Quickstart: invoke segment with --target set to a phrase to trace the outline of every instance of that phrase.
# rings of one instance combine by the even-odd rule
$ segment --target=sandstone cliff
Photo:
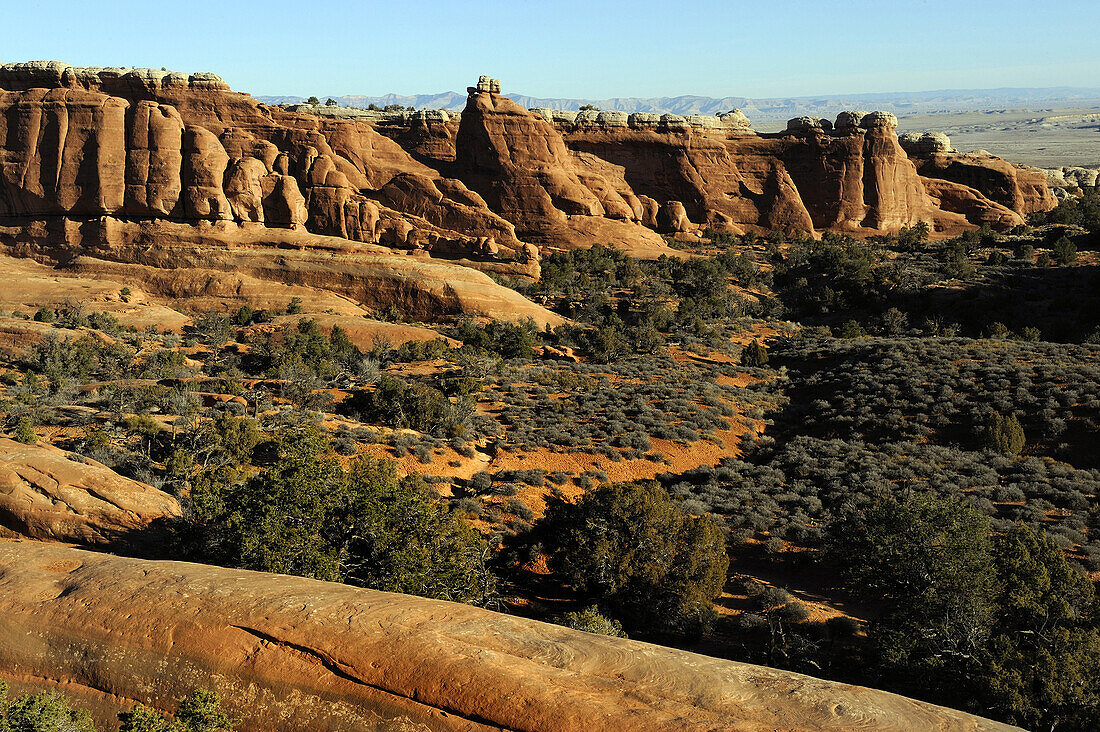
[[[1010,730],[1007,726],[892,694],[626,640],[599,636],[465,606],[302,579],[174,562],[136,560],[28,542],[0,544],[0,675],[19,691],[59,687],[93,709],[107,730],[116,712],[139,701],[164,709],[196,687],[215,689],[247,730],[626,730],[872,730]]]
[[[926,221],[944,235],[987,223],[1004,229],[1055,203],[1043,174],[988,157],[953,153],[943,135],[896,136],[896,120],[888,113],[844,112],[835,121],[796,117],[781,134],[757,134],[737,109],[718,116],[650,115],[588,110],[576,113],[524,109],[500,93],[500,83],[487,77],[472,88],[462,115],[427,112],[388,114],[308,107],[268,107],[230,89],[218,76],[135,69],[80,69],[54,61],[0,66],[0,226],[0,247],[28,241],[28,227],[54,221],[39,248],[79,252],[83,227],[103,227],[101,219],[187,224],[229,243],[246,231],[297,231],[450,260],[497,274],[537,277],[539,250],[609,243],[648,257],[670,252],[659,234],[693,233],[706,226],[731,232],[880,233]]]

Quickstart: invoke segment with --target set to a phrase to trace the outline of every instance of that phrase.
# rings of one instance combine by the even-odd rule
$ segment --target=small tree
[[[315,96],[310,96],[307,100],[306,104],[313,105],[317,105],[320,103],[318,98]]]
[[[825,558],[830,567],[839,567],[847,587],[860,599],[882,609],[870,626],[882,670],[895,677],[900,688],[919,691],[932,688],[945,699],[958,692],[961,684],[976,673],[976,659],[989,633],[995,577],[988,519],[963,498],[943,499],[931,494],[919,494],[903,500],[888,497],[862,512],[850,512],[828,526]]]
[[[32,421],[27,415],[19,418],[15,429],[12,436],[14,440],[23,444],[32,445],[37,442],[37,437],[34,431]]]
[[[159,711],[139,704],[129,711],[117,714],[121,724],[119,732],[231,732],[238,726],[238,721],[232,718],[221,709],[220,697],[216,693],[205,690],[197,690],[180,701],[174,720]]]
[[[1077,251],[1075,244],[1066,236],[1063,235],[1052,244],[1052,253],[1054,261],[1060,265],[1064,266],[1068,266],[1072,264],[1076,261]]]
[[[755,338],[748,346],[743,349],[740,358],[741,365],[752,367],[762,367],[766,365],[768,361],[767,349]]]
[[[982,441],[985,448],[993,451],[1012,455],[1019,454],[1026,442],[1025,434],[1019,421],[1015,414],[1003,416],[998,413],[991,413],[982,432]]]
[[[338,106],[338,104],[335,99],[331,98],[328,98],[325,103],[326,106]]]
[[[634,483],[626,484],[606,484],[586,493],[576,505],[560,500],[551,503],[537,528],[545,546],[554,547],[550,565],[582,595],[599,601],[630,627],[648,630],[696,633],[706,628],[714,617],[713,600],[722,592],[729,560],[725,550],[724,530],[708,517],[694,518],[684,513],[657,483]]]
[[[91,716],[87,710],[70,708],[67,698],[53,691],[36,694],[26,694],[12,701],[7,700],[7,685],[0,681],[0,730],[7,732],[95,732]]]
[[[1007,721],[1034,729],[1087,729],[1100,715],[1100,687],[1094,682],[1100,673],[1100,637],[1093,614],[1095,598],[1092,583],[1067,562],[1064,552],[1045,534],[1019,525],[997,538],[994,549],[1000,583],[997,603],[996,630],[990,642],[988,669],[982,688],[988,690],[992,708],[997,709]]]

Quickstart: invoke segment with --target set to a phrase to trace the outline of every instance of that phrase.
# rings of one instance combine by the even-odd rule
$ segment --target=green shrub
[[[33,428],[34,426],[32,420],[28,416],[23,416],[18,419],[13,435],[14,440],[23,444],[34,445],[37,441],[37,437]]]
[[[712,602],[722,592],[729,560],[725,551],[724,531],[711,518],[694,518],[684,514],[663,489],[653,483],[606,484],[587,492],[576,505],[553,499],[537,529],[546,547],[552,547],[551,566],[583,596],[594,598],[608,607],[629,626],[647,630],[697,633],[708,627],[715,614]]]
[[[4,682],[0,682],[0,730],[7,732],[96,732],[88,710],[72,709],[67,698],[54,691],[44,692],[37,694],[25,694],[9,702],[6,697],[8,687]]]
[[[566,613],[559,622],[563,626],[577,630],[603,635],[623,638],[628,637],[623,630],[621,623],[600,613],[597,606],[591,605],[582,610]]]
[[[214,692],[203,690],[197,690],[182,700],[173,718],[140,704],[129,711],[119,713],[120,732],[231,732],[238,726],[238,721],[232,718],[222,710],[220,697]]]

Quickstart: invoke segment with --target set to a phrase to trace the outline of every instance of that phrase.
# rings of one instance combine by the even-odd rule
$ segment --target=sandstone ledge
[[[574,730],[675,729],[747,731],[868,729],[1007,730],[1011,727],[891,694],[637,642],[599,636],[465,606],[303,579],[175,562],[137,560],[30,542],[0,542],[0,675],[21,689],[61,687],[95,709],[102,723],[137,700],[164,708],[197,686],[217,690],[246,730],[455,729]]]

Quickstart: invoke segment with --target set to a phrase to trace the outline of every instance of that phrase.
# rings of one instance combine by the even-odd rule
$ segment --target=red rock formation
[[[637,223],[641,216],[637,199],[628,189],[606,181],[594,167],[578,171],[561,135],[551,124],[497,93],[472,90],[457,131],[453,174],[481,195],[492,209],[514,223],[519,236],[541,244],[556,246],[584,246],[599,243],[622,245],[631,250],[667,250],[661,239]]]
[[[232,222],[245,227],[291,228],[465,261],[485,270],[537,276],[537,254],[523,239],[548,248],[612,244],[646,257],[669,252],[659,234],[686,234],[706,225],[728,231],[848,232],[858,234],[892,231],[924,220],[946,233],[987,222],[1004,227],[1014,220],[1004,209],[1023,215],[1055,205],[1042,174],[997,160],[952,154],[941,135],[909,136],[912,161],[899,144],[892,114],[842,113],[835,124],[811,118],[793,120],[782,135],[756,135],[740,113],[716,117],[584,112],[578,115],[526,111],[499,93],[499,84],[473,88],[459,122],[442,113],[417,113],[395,118],[364,115],[326,115],[268,107],[232,91],[215,75],[119,69],[80,69],[54,62],[0,66],[0,112],[0,220],[67,218],[78,222],[103,216],[195,222]],[[960,183],[965,190],[925,180]]]
[[[217,77],[148,71],[79,69],[54,63],[0,67],[0,102],[0,218],[59,216],[90,218],[106,215],[138,218],[159,217],[188,221],[230,221],[292,227],[304,225],[317,233],[411,249],[437,249],[440,256],[491,260],[531,255],[515,235],[512,224],[488,210],[483,200],[458,181],[447,180],[363,122],[330,120],[266,109],[245,95],[233,93]]]
[[[116,729],[114,714],[139,702],[167,710],[196,687],[218,691],[230,713],[242,718],[242,730],[536,730],[543,732],[582,730],[838,730],[938,730],[942,732],[1006,732],[1013,728],[959,712],[883,692],[627,640],[586,633],[466,606],[298,578],[175,562],[137,560],[40,544],[0,542],[0,675],[19,692],[60,687],[94,712],[103,729]]]
[[[180,516],[180,506],[174,498],[150,486],[121,476],[99,463],[47,445],[25,445],[0,436],[0,527],[30,538],[75,542],[85,544],[109,544],[125,538],[127,533],[144,529],[155,519]]]
[[[802,127],[780,135],[756,135],[737,129],[624,130],[579,128],[564,135],[568,147],[609,161],[623,168],[623,177],[636,194],[660,201],[677,201],[690,221],[736,232],[748,230],[883,232],[934,219],[934,205],[927,195],[915,168],[899,145],[892,119],[883,117],[865,129],[850,128],[834,133],[819,127]]]
[[[952,151],[930,154],[926,156],[914,155],[920,174],[926,178],[933,178],[952,182],[966,186],[991,202],[1013,211],[1021,217],[1039,211],[1046,211],[1057,205],[1057,200],[1049,189],[1045,173],[1041,170],[1013,164],[996,157],[972,153],[960,154]]]

